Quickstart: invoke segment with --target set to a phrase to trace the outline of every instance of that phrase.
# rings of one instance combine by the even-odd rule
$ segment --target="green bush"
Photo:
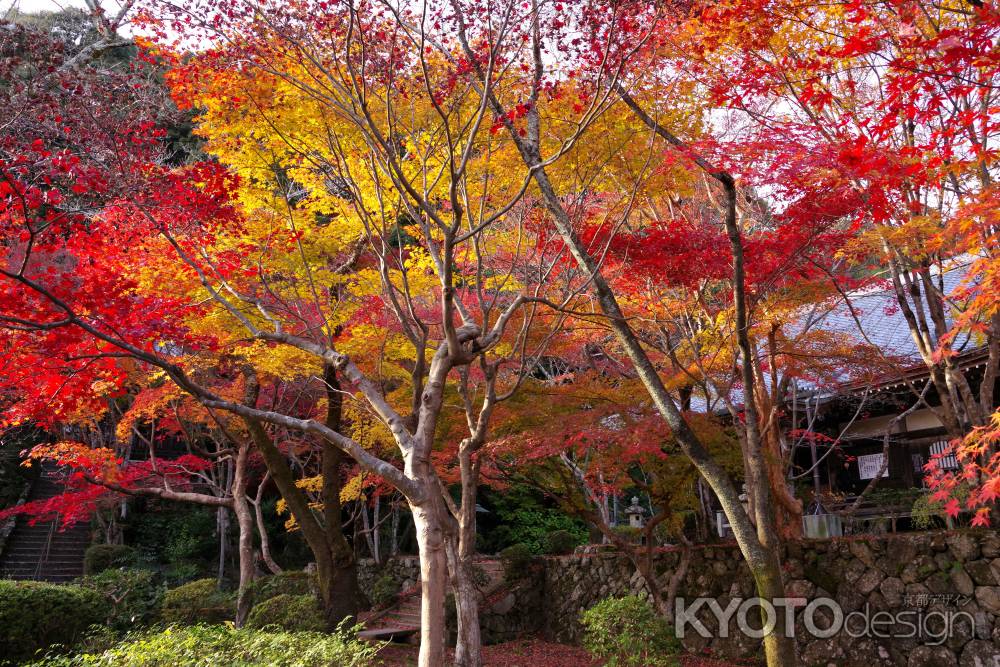
[[[314,575],[304,571],[285,571],[279,574],[266,576],[256,580],[252,583],[250,589],[252,598],[256,604],[280,595],[305,595],[310,594],[315,595],[317,590],[316,580]]]
[[[108,614],[108,606],[97,592],[77,586],[48,584],[39,582],[0,580],[0,659],[15,662],[33,657],[38,650],[57,644],[70,647],[82,637],[89,626],[104,622]]]
[[[584,627],[584,648],[594,656],[604,661],[608,667],[663,667],[679,665],[678,656],[681,650],[680,642],[675,636],[666,620],[659,616],[645,599],[637,596],[626,596],[618,598],[612,597],[601,601],[580,615],[581,623]]]
[[[548,536],[555,531],[565,531],[577,536],[577,543],[584,543],[588,538],[588,531],[584,523],[555,508],[543,506],[538,499],[532,497],[530,493],[519,492],[516,487],[502,496],[491,496],[496,512],[494,519],[500,521],[498,525],[490,530],[489,544],[483,546],[497,550],[516,544],[527,544],[534,555],[545,553]]]
[[[233,594],[218,590],[216,579],[199,579],[169,590],[164,594],[161,609],[161,616],[166,623],[192,624],[201,622],[212,623],[230,620],[235,616],[235,600]]]
[[[628,542],[639,543],[643,533],[642,529],[630,526],[624,525],[614,527],[614,532]]]
[[[391,576],[388,572],[382,574],[374,580],[370,596],[373,605],[379,608],[388,606],[395,601],[400,591],[400,582]]]
[[[490,576],[487,572],[481,565],[473,564],[471,570],[471,579],[475,587],[482,590],[492,582]]]
[[[136,565],[136,550],[128,545],[102,544],[96,544],[87,548],[84,557],[84,574],[89,575],[98,574],[106,570],[124,567],[130,567]]]
[[[245,625],[250,628],[262,628],[275,627],[288,631],[311,631],[320,632],[326,629],[325,619],[315,596],[310,594],[300,595],[279,594],[254,606]]]
[[[157,620],[164,588],[158,583],[154,574],[148,570],[124,569],[106,570],[98,574],[82,578],[78,583],[83,587],[97,592],[108,603],[110,608],[107,625],[114,630],[123,631],[152,624]]]
[[[379,646],[356,640],[354,630],[338,629],[336,633],[290,632],[274,632],[247,628],[239,629],[223,625],[170,627],[160,631],[128,634],[119,644],[101,652],[50,656],[28,667],[200,667],[220,665],[236,667],[364,667],[373,664]]]
[[[515,544],[502,550],[499,555],[503,566],[505,581],[512,582],[522,579],[527,576],[533,557],[533,552],[529,545],[523,544]]]
[[[150,501],[143,503],[143,511],[134,511],[125,541],[135,546],[141,564],[163,569],[163,575],[173,587],[200,577],[209,576],[216,566],[215,559],[217,553],[216,512],[208,508],[190,507],[179,509],[157,502]]]
[[[572,553],[576,546],[582,543],[578,535],[566,530],[557,530],[548,534],[545,541],[545,553],[552,555],[562,555]]]

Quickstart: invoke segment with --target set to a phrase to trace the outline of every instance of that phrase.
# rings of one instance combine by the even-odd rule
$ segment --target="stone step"
[[[89,533],[54,533],[50,535],[47,531],[43,531],[29,532],[16,530],[12,540],[26,543],[47,542],[51,539],[52,542],[68,543],[89,542],[90,537]]]
[[[83,576],[82,568],[74,568],[52,567],[39,569],[33,566],[27,566],[22,568],[11,568],[3,570],[4,576],[8,578],[17,578],[40,579],[45,580],[51,577],[57,577],[73,579]]]
[[[5,553],[15,553],[21,551],[29,551],[35,553],[41,553],[45,548],[47,544],[51,550],[62,549],[85,550],[89,544],[89,541],[54,541],[50,543],[44,541],[34,542],[19,540],[9,544],[5,549]]]
[[[37,563],[10,563],[0,570],[5,578],[32,578],[47,579],[51,577],[64,577],[72,579],[81,576],[83,572],[82,564],[76,563],[44,563],[40,569]]]
[[[22,516],[17,522],[0,557],[0,574],[8,578],[64,582],[70,581],[82,575],[84,554],[92,539],[88,523],[79,523],[63,529],[58,521],[49,520],[32,524]],[[29,501],[42,501],[53,497],[65,491],[65,480],[60,467],[54,464],[42,464],[40,477],[33,483],[28,496]]]
[[[5,552],[5,562],[20,561],[27,561],[36,562],[44,560],[52,561],[56,560],[73,559],[82,563],[85,560],[83,554],[78,551],[67,549],[51,549],[47,552],[40,550],[34,551]]]
[[[40,571],[33,568],[27,568],[23,569],[19,569],[3,570],[3,578],[16,579],[41,580],[45,581],[60,580],[72,580],[82,576],[82,571],[78,570],[44,570]]]
[[[361,630],[358,634],[358,638],[363,640],[372,641],[386,641],[406,639],[419,632],[419,627],[391,626],[385,626],[377,628]]]
[[[420,624],[420,613],[401,613],[391,612],[382,618],[390,619],[390,618],[404,624],[408,624],[410,623],[418,625]]]
[[[42,547],[20,546],[14,546],[4,550],[4,561],[20,559],[42,560],[45,556],[52,557],[76,557],[82,562],[84,559],[84,551],[87,545],[52,545],[47,549]]]
[[[397,607],[393,609],[393,612],[397,612],[403,614],[414,614],[419,615],[421,611],[421,606],[419,603],[415,605],[402,605]]]
[[[35,576],[34,571],[26,574],[17,572],[1,572],[0,578],[7,579],[12,579],[16,581],[46,581],[52,584],[67,584],[79,578],[81,574],[54,574],[50,572],[42,575]]]

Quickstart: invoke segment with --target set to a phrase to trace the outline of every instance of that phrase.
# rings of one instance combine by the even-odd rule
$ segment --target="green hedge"
[[[50,584],[39,582],[0,580],[0,660],[15,662],[31,658],[40,650],[56,644],[70,646],[80,640],[89,626],[104,623],[109,613],[108,605],[97,592],[79,586]]]
[[[250,628],[263,628],[274,627],[289,631],[311,631],[320,632],[326,629],[325,619],[315,596],[311,594],[301,595],[280,594],[257,604],[253,608],[245,625]]]
[[[266,576],[256,580],[252,583],[250,589],[252,598],[256,604],[280,595],[301,595],[316,594],[317,589],[315,576],[305,571],[286,571],[279,574]]]
[[[147,570],[122,568],[109,570],[79,579],[79,585],[94,591],[101,595],[109,605],[108,627],[118,631],[134,629],[152,624],[158,620],[161,602],[164,591],[153,572]]]
[[[164,630],[145,633],[130,633],[122,642],[103,652],[68,656],[52,656],[33,664],[32,667],[203,667],[208,666],[269,667],[365,667],[372,665],[380,647],[355,639],[352,632],[341,630],[331,634],[306,632],[275,632],[247,629],[236,629],[225,625],[200,626],[169,627]]]
[[[84,573],[88,575],[98,574],[106,570],[124,567],[135,566],[137,558],[135,549],[126,545],[95,544],[87,548],[84,557]]]
[[[235,596],[231,593],[220,591],[215,579],[199,579],[165,592],[161,608],[161,617],[167,623],[193,624],[202,622],[214,623],[232,620],[235,615]]]

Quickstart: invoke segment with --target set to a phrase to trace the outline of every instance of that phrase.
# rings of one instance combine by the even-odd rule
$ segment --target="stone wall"
[[[802,607],[796,613],[796,635],[804,665],[858,667],[906,665],[910,667],[1000,667],[1000,535],[994,531],[960,531],[809,541],[787,545],[784,555],[787,596],[807,599],[830,598],[839,604],[845,614],[862,611],[870,618],[883,611],[893,615],[891,624],[877,628],[888,637],[854,636],[844,631],[826,639],[812,638],[806,630]],[[647,593],[643,582],[625,557],[614,552],[600,552],[540,559],[532,578],[497,592],[483,608],[484,641],[492,643],[540,631],[548,639],[576,644],[583,638],[578,614],[605,597]],[[712,597],[725,609],[732,599],[754,597],[753,583],[736,546],[696,546],[688,572],[678,592],[689,603],[697,597]],[[689,628],[683,642],[688,649],[728,658],[750,658],[760,655],[760,643],[739,631],[734,615],[724,638],[706,607],[697,614],[713,636],[707,640]],[[899,633],[910,632],[898,615],[906,611],[905,622],[921,624],[932,636],[941,634],[942,613],[953,617],[951,634],[937,645],[932,637],[901,637]],[[419,574],[416,558],[404,558],[387,565],[404,583],[416,584]],[[676,567],[680,556],[672,550],[655,553],[655,566],[665,584]],[[362,563],[361,581],[366,588],[373,581],[372,568]],[[816,615],[818,626],[826,628],[831,615],[822,608]]]
[[[868,618],[879,612],[912,612],[905,621],[923,625],[935,636],[941,633],[942,613],[950,612],[954,619],[952,635],[936,647],[932,638],[898,637],[909,630],[902,625],[878,627],[883,634],[896,634],[892,639],[864,636],[854,637],[843,631],[828,639],[813,639],[806,631],[801,608],[796,615],[796,635],[804,664],[848,666],[905,665],[916,667],[1000,667],[1000,537],[995,531],[970,531],[951,533],[913,533],[867,538],[846,538],[790,544],[784,556],[788,596],[814,600],[823,596],[837,601],[845,614],[867,610]],[[645,586],[625,557],[611,552],[548,558],[545,573],[545,634],[550,639],[577,644],[582,636],[579,613],[605,597],[646,593]],[[695,597],[714,597],[724,609],[733,597],[753,597],[752,580],[735,546],[696,547],[688,573],[678,592],[689,603]],[[749,658],[760,654],[759,640],[748,639],[731,619],[728,636],[723,638],[707,608],[697,614],[715,638],[707,639],[688,629],[683,642],[691,651],[707,651],[726,658]],[[680,558],[675,551],[655,554],[656,567],[665,583]],[[822,629],[831,617],[819,610],[817,623]]]
[[[401,556],[388,560],[380,569],[375,563],[373,559],[361,559],[358,563],[358,572],[359,584],[363,592],[368,595],[372,589],[373,584],[378,577],[388,574],[399,584],[400,591],[406,591],[418,585],[420,581],[419,559],[415,556]]]

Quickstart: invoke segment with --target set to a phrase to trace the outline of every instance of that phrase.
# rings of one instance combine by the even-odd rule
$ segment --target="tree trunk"
[[[225,576],[225,563],[227,555],[227,550],[229,511],[226,507],[219,506],[216,511],[216,526],[219,542],[218,550],[217,573],[217,584],[221,588],[223,584]]]
[[[261,546],[261,556],[264,562],[272,574],[280,574],[283,570],[274,559],[271,552],[269,535],[264,518],[262,502],[263,498],[263,493],[266,483],[271,478],[268,472],[259,484],[254,504],[254,511],[256,524]]]
[[[343,620],[356,618],[362,594],[358,581],[355,554],[343,531],[340,495],[342,488],[341,472],[346,456],[336,445],[324,441],[322,451],[322,485],[323,519],[330,557],[330,577],[320,583],[324,586],[328,627],[333,628]],[[341,431],[343,426],[343,411],[342,394],[337,373],[333,366],[327,364],[324,368],[324,378],[327,396],[327,406],[326,425],[334,431]]]
[[[471,557],[462,558],[460,546],[455,559],[455,587],[454,591],[457,622],[457,634],[454,663],[456,667],[482,667],[481,642],[481,632],[479,614],[479,592],[475,584],[474,565]]]
[[[316,561],[320,600],[329,624],[334,627],[344,619],[356,616],[360,597],[353,554],[348,545],[346,559],[341,551],[334,549],[328,535],[336,533],[346,543],[339,520],[329,527],[321,525],[309,506],[309,502],[302,490],[295,485],[295,478],[283,454],[274,444],[259,420],[245,418],[247,426],[279,492],[285,500],[302,533]],[[338,581],[342,577],[346,577],[347,581]]]
[[[418,667],[440,667],[445,664],[445,638],[446,634],[445,607],[448,573],[444,530],[442,524],[442,508],[436,489],[430,492],[431,500],[420,505],[410,504],[416,532],[419,555],[421,579],[421,629]]]
[[[457,543],[454,549],[453,568],[455,576],[455,601],[457,620],[457,637],[455,651],[455,667],[482,667],[481,647],[481,632],[479,616],[479,593],[475,583],[473,558],[475,553],[477,487],[479,472],[478,462],[473,461],[472,453],[466,446],[459,451],[462,491],[461,504],[458,515]]]
[[[324,567],[317,567],[321,598],[323,603],[327,626],[330,630],[334,629],[341,623],[346,621],[349,625],[355,622],[363,595],[358,581],[356,564],[353,555],[350,551],[346,560],[342,555],[333,553],[324,562]]]
[[[232,491],[233,510],[236,516],[239,531],[238,542],[239,584],[237,600],[236,626],[241,627],[246,620],[253,604],[250,588],[255,575],[254,552],[253,548],[254,520],[246,494],[247,488],[247,463],[249,444],[244,443],[239,446],[236,460]]]

